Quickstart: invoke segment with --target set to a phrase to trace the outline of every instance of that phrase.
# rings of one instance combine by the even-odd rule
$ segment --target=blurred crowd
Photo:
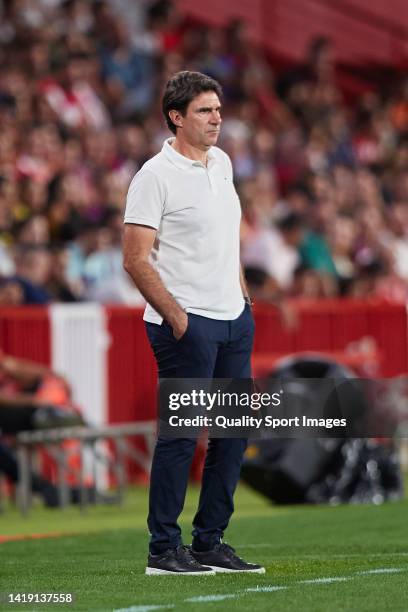
[[[252,43],[243,22],[235,21],[220,29],[189,21],[170,0],[122,0],[98,1],[76,0],[1,0],[0,7],[0,305],[94,300],[104,303],[140,304],[142,299],[121,267],[121,233],[127,188],[136,170],[161,148],[163,140],[170,136],[160,111],[161,91],[169,76],[182,69],[203,71],[219,80],[224,88],[223,125],[219,145],[230,154],[243,210],[242,259],[254,296],[267,301],[283,296],[315,298],[379,296],[389,300],[406,301],[408,294],[408,79],[396,79],[389,91],[373,86],[350,102],[338,84],[334,49],[324,37],[312,41],[303,65],[277,70],[265,51]]]

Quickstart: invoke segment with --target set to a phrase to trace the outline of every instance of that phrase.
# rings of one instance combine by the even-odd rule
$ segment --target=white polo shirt
[[[167,139],[159,153],[143,165],[130,184],[127,199],[124,222],[150,226],[157,230],[157,237],[152,253],[152,260],[165,286],[175,299],[186,311],[214,319],[232,320],[238,317],[244,308],[244,302],[239,280],[239,230],[241,214],[239,199],[234,187],[231,162],[227,154],[217,147],[209,148],[207,167],[200,162],[189,159],[177,152],[171,145],[172,139]],[[143,319],[155,323],[162,323],[162,318],[148,303]]]

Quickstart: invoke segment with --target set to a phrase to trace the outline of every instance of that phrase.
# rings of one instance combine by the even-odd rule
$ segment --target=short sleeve
[[[158,230],[163,213],[165,202],[165,187],[158,177],[152,171],[143,169],[136,174],[131,183],[128,192],[124,219],[124,223],[146,225]]]

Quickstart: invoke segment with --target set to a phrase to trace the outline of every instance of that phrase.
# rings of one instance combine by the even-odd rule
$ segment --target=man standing
[[[163,98],[163,112],[168,126],[175,136],[165,141],[161,152],[147,162],[135,176],[129,188],[125,216],[124,245],[124,266],[148,302],[144,317],[148,336],[158,364],[159,378],[249,378],[254,326],[250,303],[239,261],[240,203],[233,184],[232,167],[229,157],[215,146],[221,127],[221,87],[215,80],[196,72],[183,71],[175,75],[167,84]],[[177,520],[183,508],[190,466],[196,443],[193,439],[170,439],[158,437],[152,465],[148,522],[151,538],[146,574],[211,574],[215,572],[265,572],[264,568],[244,561],[237,556],[233,548],[221,541],[233,511],[233,496],[239,477],[246,439],[210,439],[204,469],[198,510],[193,521],[193,540],[191,548],[183,546]]]

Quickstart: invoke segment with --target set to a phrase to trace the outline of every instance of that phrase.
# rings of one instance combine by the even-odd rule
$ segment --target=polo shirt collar
[[[168,160],[182,170],[186,170],[191,168],[193,166],[198,166],[203,167],[202,163],[195,160],[190,159],[184,156],[174,149],[171,145],[175,138],[169,138],[164,141],[162,151]],[[207,153],[208,162],[211,163],[216,159],[210,147]]]

